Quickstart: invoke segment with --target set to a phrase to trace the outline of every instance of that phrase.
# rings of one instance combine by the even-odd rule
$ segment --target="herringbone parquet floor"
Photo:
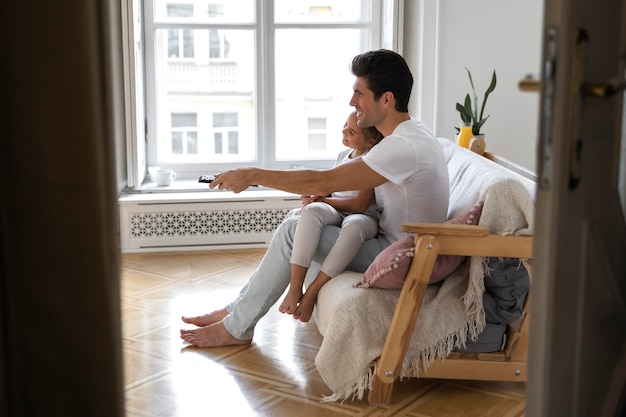
[[[230,348],[204,349],[185,347],[179,336],[179,330],[184,324],[180,319],[181,315],[202,314],[223,306],[234,297],[250,276],[264,253],[262,249],[129,254],[122,254],[122,306],[126,407],[127,417],[272,416],[282,417],[347,416],[377,417],[388,416],[436,417],[448,416],[471,417],[524,417],[524,384],[413,379],[396,384],[391,405],[384,407],[372,407],[365,401],[347,401],[342,404],[321,402],[321,396],[331,394],[315,368],[314,359],[322,338],[313,322],[301,323],[279,313],[276,306],[259,323],[252,346]]]

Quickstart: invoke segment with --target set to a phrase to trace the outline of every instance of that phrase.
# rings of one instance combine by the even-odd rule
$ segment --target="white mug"
[[[158,166],[150,166],[149,168],[148,166],[149,177],[151,182],[156,182],[156,174],[160,169],[160,167]]]
[[[156,172],[156,181],[158,186],[166,186],[170,185],[172,181],[176,179],[177,175],[173,170],[167,169],[162,169]]]

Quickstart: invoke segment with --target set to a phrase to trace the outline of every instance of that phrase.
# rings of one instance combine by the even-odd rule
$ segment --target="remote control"
[[[199,178],[198,182],[203,183],[211,183],[216,179],[215,176],[211,175],[201,175]],[[250,187],[260,187],[257,185],[250,185]]]
[[[215,176],[211,175],[201,175],[199,178],[198,182],[203,183],[210,183],[214,181],[215,180]]]

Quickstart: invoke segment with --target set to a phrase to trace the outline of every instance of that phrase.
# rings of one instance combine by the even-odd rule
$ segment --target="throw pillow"
[[[354,285],[355,287],[368,288],[398,289],[402,287],[411,261],[414,255],[415,243],[415,235],[409,235],[393,243],[379,254],[365,272],[362,279]],[[441,281],[451,274],[464,260],[465,256],[445,255],[439,255],[436,259],[429,283],[435,283]],[[479,202],[467,212],[444,223],[451,224],[465,224],[474,225],[478,224],[484,202]]]

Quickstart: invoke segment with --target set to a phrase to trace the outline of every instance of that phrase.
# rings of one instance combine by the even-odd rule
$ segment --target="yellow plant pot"
[[[472,132],[472,126],[470,125],[461,124],[459,133],[457,137],[457,144],[462,147],[467,148],[469,148],[469,144],[473,136],[474,136]]]

